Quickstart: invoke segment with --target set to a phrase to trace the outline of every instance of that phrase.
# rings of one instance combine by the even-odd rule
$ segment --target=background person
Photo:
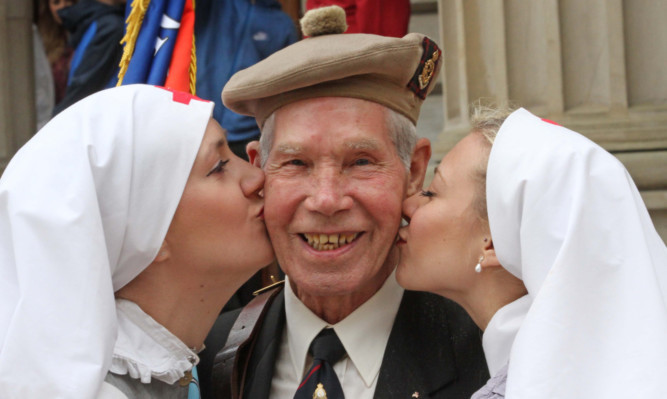
[[[124,34],[124,10],[125,0],[81,0],[76,4],[58,11],[58,15],[70,35],[69,39],[70,45],[74,50],[70,64],[66,90],[63,99],[56,104],[54,115],[87,96],[100,90],[114,86],[117,79],[116,74],[122,53],[122,48],[120,41]]]
[[[0,180],[0,398],[66,397],[95,397],[120,390],[128,397],[187,397],[192,371],[206,335],[226,301],[243,282],[274,257],[263,223],[263,201],[258,195],[264,180],[262,172],[236,157],[227,146],[223,130],[211,118],[213,104],[186,94],[144,85],[133,85],[107,90],[86,98],[55,118],[14,156]]]
[[[367,33],[400,38],[408,33],[408,29],[411,12],[410,0],[306,0],[305,5],[307,10],[316,9],[327,6],[336,5],[344,9],[348,26],[347,33]]]
[[[583,136],[520,109],[512,113],[489,110],[474,114],[471,132],[444,157],[428,190],[405,201],[404,212],[410,224],[399,232],[401,256],[396,278],[403,287],[437,293],[460,303],[484,332],[484,349],[491,374],[496,376],[473,398],[592,398],[660,397],[663,393],[662,377],[667,373],[667,249],[655,230],[645,206],[629,174],[617,159]]]
[[[250,116],[237,114],[223,106],[220,96],[220,90],[233,74],[252,65],[299,39],[294,24],[288,15],[282,11],[280,3],[276,0],[199,0],[196,5],[195,34],[197,45],[197,95],[203,98],[209,99],[215,103],[214,118],[227,130],[231,150],[241,158],[247,159],[245,148],[248,142],[260,139],[260,131],[254,119]],[[243,304],[247,303],[247,298],[240,298]]]
[[[248,145],[249,158],[265,170],[266,225],[279,262],[287,277],[284,289],[269,308],[259,330],[245,378],[244,398],[301,398],[323,393],[315,383],[321,382],[328,398],[400,398],[404,397],[467,398],[488,379],[478,330],[457,304],[431,294],[403,291],[397,284],[393,274],[399,258],[394,244],[401,219],[402,200],[420,190],[430,154],[429,140],[417,138],[415,126],[423,99],[432,90],[442,53],[430,39],[415,33],[400,39],[364,34],[334,34],[318,36],[304,30],[310,38],[293,44],[233,76],[222,92],[224,104],[236,112],[253,115],[262,129],[261,142]],[[207,348],[202,354],[202,385],[204,397],[211,397],[211,370],[214,355],[223,347],[238,311],[222,314],[206,341]],[[310,347],[336,336],[341,344],[322,346],[335,349],[341,357],[324,362]],[[330,378],[321,381],[310,369],[320,367]]]
[[[42,43],[51,68],[51,74],[52,72],[55,97],[51,102],[59,103],[64,98],[69,71],[70,63],[73,51],[68,42],[67,32],[63,25],[57,11],[75,4],[73,0],[35,0],[34,4],[35,12],[34,22],[37,26]],[[53,104],[49,112],[49,118],[53,112]]]

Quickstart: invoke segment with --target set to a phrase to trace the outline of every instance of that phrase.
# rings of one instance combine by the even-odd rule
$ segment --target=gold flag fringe
[[[150,2],[150,0],[132,0],[132,9],[126,21],[127,25],[127,30],[125,35],[120,42],[121,45],[125,44],[123,51],[122,57],[119,63],[120,70],[118,74],[118,81],[117,86],[121,86],[125,74],[134,51],[137,38]]]
[[[197,66],[196,62],[197,60],[196,55],[195,38],[194,31],[193,34],[192,39],[191,58],[189,70],[190,91],[192,95],[196,95],[196,78]],[[195,11],[195,0],[192,0],[192,4],[193,14]],[[196,13],[195,18],[196,20]]]
[[[192,43],[191,60],[189,69],[189,73],[190,91],[192,95],[196,95],[196,78],[197,68],[196,61],[197,61],[196,57],[195,38],[193,34]]]

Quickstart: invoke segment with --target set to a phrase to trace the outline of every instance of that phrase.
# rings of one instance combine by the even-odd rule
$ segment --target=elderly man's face
[[[407,191],[409,174],[397,154],[396,148],[389,136],[384,108],[376,103],[350,98],[316,98],[293,103],[279,109],[276,114],[273,144],[264,168],[266,173],[265,196],[265,219],[279,263],[298,289],[297,293],[317,296],[346,295],[381,285],[392,265],[385,265],[385,260],[395,240],[401,217],[401,205]]]

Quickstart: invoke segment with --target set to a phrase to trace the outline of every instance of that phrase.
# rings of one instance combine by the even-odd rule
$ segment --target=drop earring
[[[481,263],[484,259],[484,256],[480,256],[479,260],[474,269],[476,273],[481,273],[482,269]]]

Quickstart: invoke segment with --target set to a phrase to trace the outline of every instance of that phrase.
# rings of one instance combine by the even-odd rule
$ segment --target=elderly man
[[[415,125],[423,99],[432,90],[442,53],[432,41],[420,34],[410,34],[400,39],[372,35],[334,34],[307,38],[236,74],[223,90],[223,100],[230,109],[255,116],[262,131],[261,141],[247,146],[251,161],[262,166],[266,174],[265,197],[265,220],[278,260],[287,277],[284,289],[269,307],[250,353],[242,398],[349,398],[467,398],[489,378],[481,346],[481,334],[462,309],[452,302],[430,294],[405,291],[397,285],[394,275],[398,254],[394,247],[404,198],[421,189],[431,150],[427,139],[417,139]],[[222,315],[208,338],[199,368],[204,398],[210,395],[212,357],[223,347],[239,311]]]

